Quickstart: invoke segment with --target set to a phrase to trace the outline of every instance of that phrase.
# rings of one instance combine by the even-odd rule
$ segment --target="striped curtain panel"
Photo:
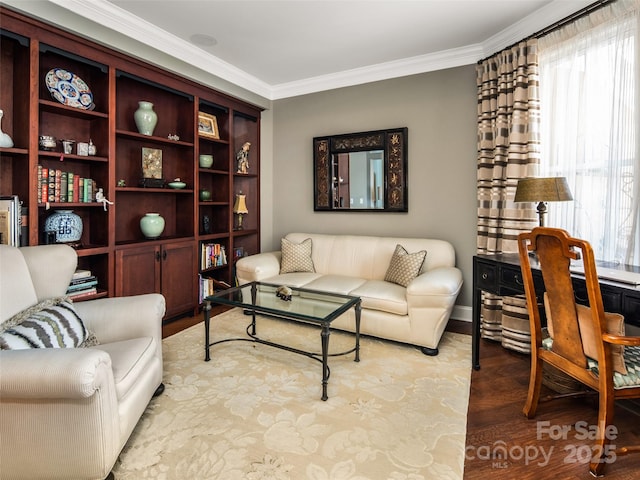
[[[537,55],[537,39],[529,39],[502,51],[478,63],[477,69],[478,122],[477,194],[478,200],[477,252],[483,254],[517,252],[517,237],[520,232],[529,231],[537,225],[537,216],[534,204],[513,202],[519,178],[538,176],[540,156],[539,133],[539,85]],[[502,341],[504,346],[522,351],[529,349],[528,332],[528,321],[522,299],[512,298],[504,302],[501,297],[485,294],[482,309],[482,337]],[[525,331],[511,332],[519,327]]]

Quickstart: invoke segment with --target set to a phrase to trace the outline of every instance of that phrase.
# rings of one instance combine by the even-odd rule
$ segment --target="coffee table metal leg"
[[[360,330],[361,308],[361,300],[355,306],[355,327],[356,340],[355,353],[355,357],[354,361],[359,363],[360,359],[359,355],[360,343]]]
[[[329,375],[328,362],[328,349],[329,343],[330,329],[328,324],[323,324],[322,329],[321,335],[322,349],[322,366],[323,370],[322,383],[322,395],[321,400],[326,401],[328,397],[327,392],[328,379]]]
[[[205,301],[204,308],[204,314],[205,336],[205,361],[210,361],[210,336],[209,332],[210,320],[210,315],[211,305],[209,301]]]

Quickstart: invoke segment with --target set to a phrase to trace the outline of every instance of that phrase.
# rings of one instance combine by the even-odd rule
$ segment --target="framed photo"
[[[143,147],[142,150],[142,178],[162,179],[162,150],[153,148]]]
[[[198,112],[198,132],[200,136],[206,137],[214,139],[220,139],[216,116],[202,112]]]

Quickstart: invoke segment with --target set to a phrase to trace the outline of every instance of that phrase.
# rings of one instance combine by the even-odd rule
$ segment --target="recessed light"
[[[190,36],[190,40],[193,44],[205,47],[211,47],[217,44],[217,40],[213,37],[209,35],[203,34],[195,34]]]

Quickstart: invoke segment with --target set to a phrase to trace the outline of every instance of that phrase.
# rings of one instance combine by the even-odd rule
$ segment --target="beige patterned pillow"
[[[280,274],[296,272],[315,272],[315,270],[311,255],[312,251],[312,239],[308,238],[298,244],[292,242],[284,238],[281,241],[281,250],[282,254]]]
[[[404,247],[398,244],[393,255],[386,273],[384,280],[390,282],[398,284],[406,287],[419,273],[427,254],[425,250],[409,254]]]

